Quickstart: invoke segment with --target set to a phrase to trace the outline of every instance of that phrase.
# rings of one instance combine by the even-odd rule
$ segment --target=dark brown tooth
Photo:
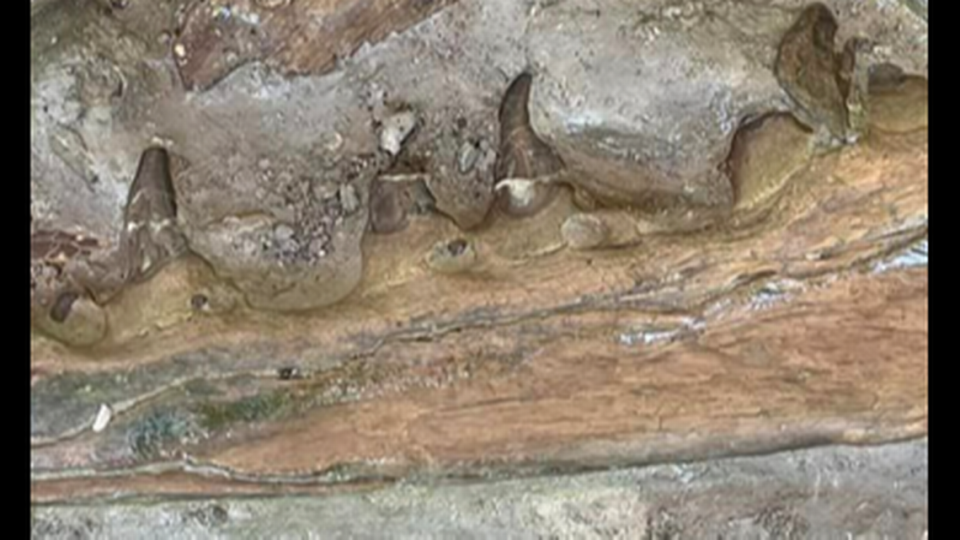
[[[385,181],[377,179],[371,183],[370,200],[370,221],[373,232],[380,234],[388,234],[403,230],[408,225],[407,212],[403,198],[403,186],[398,182]]]
[[[65,322],[71,311],[73,305],[79,298],[79,293],[72,291],[65,291],[58,295],[52,305],[49,313],[51,320],[60,323]]]
[[[160,147],[150,147],[142,153],[136,176],[130,190],[124,216],[125,222],[122,247],[127,278],[133,282],[145,280],[167,263],[178,256],[186,250],[186,243],[177,226],[175,193],[170,172],[170,158],[166,150]]]
[[[528,104],[532,83],[532,75],[525,71],[515,78],[508,87],[502,100],[499,112],[500,131],[502,141],[508,139],[512,133],[519,129],[523,129],[529,126],[529,117]]]
[[[168,152],[163,147],[152,147],[145,150],[141,156],[135,178],[130,190],[125,216],[128,221],[151,217],[171,218],[176,216],[175,194],[170,171],[170,160]],[[149,196],[144,200],[135,200],[140,193]]]
[[[826,126],[833,135],[845,139],[848,125],[847,113],[840,72],[842,57],[836,54],[834,40],[839,26],[831,10],[821,3],[814,3],[803,10],[794,24],[784,35],[779,48],[775,66],[775,73],[781,86],[806,116],[805,121],[811,124]]]
[[[563,168],[563,162],[553,149],[538,137],[530,125],[528,105],[532,84],[532,76],[528,73],[522,73],[510,84],[502,100],[499,116],[501,127],[500,150],[496,166],[496,180],[512,179],[533,180],[555,174]],[[531,184],[532,196],[521,199],[511,196],[510,189],[502,190],[499,196],[501,209],[509,215],[520,216],[530,215],[541,209],[555,197],[556,187],[547,183]]]
[[[411,216],[424,215],[435,210],[436,202],[422,179],[410,179],[388,180],[377,178],[372,182],[370,190],[370,221],[373,232],[380,234],[387,234],[401,231],[407,227]]]
[[[553,174],[559,171],[563,166],[562,161],[549,145],[542,141],[532,128],[529,119],[528,105],[532,84],[532,76],[528,73],[522,73],[509,86],[501,103],[500,114],[501,133],[500,152],[496,168],[496,179],[515,178],[534,179]]]

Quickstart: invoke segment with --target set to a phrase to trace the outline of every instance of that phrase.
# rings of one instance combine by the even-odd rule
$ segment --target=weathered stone
[[[573,167],[564,180],[578,187],[577,200],[658,210],[677,205],[686,220],[690,209],[728,209],[735,193],[723,168],[736,129],[750,117],[793,108],[773,76],[777,47],[807,2],[791,0],[775,5],[698,1],[678,6],[654,1],[640,6],[621,0],[600,7],[581,0],[531,5],[513,0],[461,0],[416,25],[343,58],[332,73],[324,68],[302,77],[287,78],[268,68],[272,58],[228,72],[203,93],[186,93],[177,75],[176,44],[196,61],[196,39],[159,44],[157,37],[185,14],[172,5],[137,2],[106,17],[95,2],[38,11],[32,39],[32,216],[37,227],[63,231],[73,227],[101,240],[103,255],[115,250],[131,180],[142,148],[160,144],[184,160],[170,165],[178,197],[177,212],[189,244],[215,267],[267,306],[272,293],[252,291],[260,286],[283,291],[316,270],[339,262],[338,242],[359,243],[363,228],[334,211],[316,211],[328,203],[350,214],[352,200],[340,186],[354,186],[360,206],[365,206],[370,180],[384,170],[375,126],[403,106],[417,111],[419,126],[395,156],[428,185],[435,208],[464,229],[484,224],[495,199],[496,162],[501,138],[498,106],[512,78],[525,71],[532,72],[531,130]],[[837,44],[861,35],[871,39],[870,62],[889,61],[912,76],[926,74],[925,22],[900,5],[882,10],[872,5],[828,2],[838,21]],[[283,222],[296,231],[291,237],[272,241],[254,257],[222,242],[238,238],[223,224],[262,220],[264,232]],[[191,35],[220,27],[192,11]],[[322,305],[338,293],[313,302],[303,293],[296,305]],[[288,17],[287,7],[259,12],[262,17]],[[230,63],[243,56],[206,59]]]
[[[287,310],[304,310],[331,304],[343,298],[359,283],[362,270],[361,239],[367,224],[366,187],[374,170],[359,172],[352,188],[360,202],[350,214],[343,207],[337,191],[323,204],[317,203],[304,179],[293,176],[280,188],[291,193],[285,203],[275,202],[281,207],[286,205],[294,219],[288,220],[271,213],[271,196],[264,197],[264,205],[251,214],[228,214],[212,224],[191,223],[188,229],[192,248],[212,264],[218,275],[234,283],[245,293],[247,301],[256,308]],[[297,196],[298,186],[303,196]],[[274,191],[273,196],[284,198]]]
[[[537,71],[530,104],[532,127],[556,147],[582,187],[592,192],[602,201],[655,209],[677,205],[692,207],[726,207],[732,204],[733,192],[729,181],[716,166],[727,156],[732,136],[743,118],[763,111],[785,109],[784,96],[770,68],[776,44],[791,20],[787,12],[765,11],[746,37],[729,21],[736,16],[758,15],[741,5],[708,7],[697,2],[677,11],[653,6],[638,10],[633,2],[612,2],[599,9],[585,2],[568,2],[543,9],[531,22],[529,41]]]
[[[738,209],[748,209],[768,199],[781,190],[789,178],[805,164],[813,152],[813,134],[788,114],[772,114],[749,122],[738,131],[726,164],[736,193]]]
[[[31,498],[39,503],[104,497],[227,497],[171,516],[172,527],[214,529],[235,526],[240,495],[314,494],[400,482],[537,474],[771,451],[819,442],[873,443],[927,432],[926,132],[881,133],[804,164],[789,190],[777,183],[802,154],[806,133],[784,121],[790,100],[750,114],[721,90],[748,86],[734,76],[754,73],[735,63],[705,64],[722,83],[716,94],[690,89],[687,101],[668,101],[688,80],[712,89],[696,73],[649,79],[652,87],[638,94],[629,69],[605,91],[649,98],[631,107],[702,119],[732,103],[734,151],[713,165],[733,164],[731,176],[756,172],[755,194],[774,187],[776,211],[745,225],[734,220],[694,234],[664,234],[635,213],[588,202],[608,193],[587,193],[576,173],[564,177],[609,232],[598,251],[563,250],[563,223],[577,210],[566,186],[542,212],[520,220],[489,210],[500,134],[495,110],[515,73],[533,72],[533,92],[554,75],[537,62],[544,13],[565,32],[592,36],[607,7],[596,3],[463,0],[419,26],[339,60],[336,72],[287,79],[254,64],[234,72],[203,93],[182,93],[177,79],[164,78],[182,43],[169,43],[163,56],[152,56],[153,46],[124,47],[125,15],[153,2],[130,2],[121,14],[85,19],[84,40],[62,33],[69,54],[38,52],[35,153],[65,175],[33,173],[36,186],[68,194],[62,201],[37,191],[32,227],[76,236],[59,247],[68,262],[58,261],[45,236],[35,234],[40,257],[35,282],[56,285],[80,252],[108,252],[119,231],[137,154],[159,144],[185,160],[170,164],[178,197],[177,214],[193,247],[206,258],[180,258],[102,307],[75,290],[50,290],[48,309],[34,329],[84,313],[83,306],[102,308],[111,326],[106,344],[78,351],[34,334],[31,341]],[[792,22],[805,2],[651,2],[610,4],[633,34],[678,40],[675,48],[637,45],[623,50],[683,64],[714,47],[756,52],[770,75],[780,34],[765,31]],[[614,535],[816,534],[804,507],[758,504],[709,530],[679,507],[629,508]],[[919,19],[895,2],[878,3],[834,2],[840,44],[860,33],[879,43],[871,52],[915,75],[925,70],[923,32],[910,25]],[[367,233],[370,182],[406,176],[410,186],[445,185],[436,205],[461,225],[480,215],[484,225],[466,235],[446,219],[410,220],[405,232],[389,238]],[[94,81],[83,92],[68,68],[89,59],[90,44],[144,55],[109,57],[126,82],[119,102]],[[422,113],[423,123],[389,160],[378,151],[377,125],[400,104]],[[355,293],[333,309],[294,315],[254,312],[214,269],[258,308],[309,309]],[[96,526],[75,528],[48,521],[37,529],[98,537]],[[82,219],[70,222],[71,203],[108,225],[102,235]],[[689,45],[686,40],[725,24],[732,29],[713,43]],[[464,174],[458,158],[466,141],[480,154]],[[605,203],[630,206],[640,195],[611,190]],[[110,196],[110,215],[98,217],[85,202]],[[98,433],[88,429],[105,404],[114,416]],[[546,505],[534,518],[568,516],[568,506]],[[610,109],[594,108],[600,125],[620,129]],[[686,213],[716,207],[672,195]],[[572,528],[547,530],[548,535],[587,530],[578,507]],[[115,176],[96,180],[85,175],[115,161]],[[665,144],[694,161],[707,159],[668,139]],[[106,1],[64,3],[72,9],[106,6]],[[867,508],[856,519],[890,521]],[[309,55],[302,42],[290,42],[289,51]],[[593,49],[584,48],[580,60],[590,66]]]
[[[568,246],[574,249],[583,250],[601,247],[608,237],[610,233],[608,227],[599,217],[588,214],[573,214],[563,224],[561,228],[561,232],[564,239]]]

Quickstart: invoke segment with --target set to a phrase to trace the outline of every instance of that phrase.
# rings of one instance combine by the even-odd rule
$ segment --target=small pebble
[[[569,216],[561,226],[561,235],[569,247],[578,250],[583,250],[600,247],[605,243],[609,235],[609,228],[601,219],[593,215],[581,213]]]
[[[465,174],[472,170],[480,154],[478,148],[470,141],[465,141],[460,147],[458,151],[458,169],[461,174]]]
[[[300,247],[298,242],[292,238],[279,241],[279,249],[281,253],[290,254],[294,254],[298,251]]]
[[[323,146],[327,151],[332,152],[339,150],[343,143],[343,138],[338,132],[334,131],[332,134],[328,134],[323,137],[324,142]]]
[[[278,224],[274,229],[274,236],[277,241],[282,242],[289,240],[294,236],[294,230],[287,225],[283,224]]]
[[[98,433],[103,431],[109,423],[112,417],[112,410],[110,406],[106,404],[101,404],[92,426],[93,431]]]
[[[351,184],[343,184],[339,189],[339,193],[341,204],[345,213],[350,214],[354,213],[360,206],[360,202],[355,189]]]
[[[309,247],[310,252],[315,254],[320,257],[324,257],[326,254],[325,248],[326,242],[322,239],[315,239],[310,242]]]
[[[400,151],[403,143],[412,132],[416,124],[416,117],[413,112],[408,110],[394,114],[384,120],[381,128],[380,139],[380,148],[393,156],[397,155]]]
[[[331,182],[316,181],[312,184],[311,189],[314,197],[316,201],[322,203],[329,199],[338,193],[339,189],[337,185]]]

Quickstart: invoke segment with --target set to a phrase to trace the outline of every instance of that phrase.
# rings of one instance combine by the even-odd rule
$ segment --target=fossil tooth
[[[371,184],[370,209],[370,217],[372,230],[376,233],[383,234],[397,232],[404,229],[408,223],[406,209],[403,204],[402,197],[403,186],[395,182],[387,182],[377,179]]]
[[[170,157],[163,147],[150,147],[142,153],[135,179],[130,190],[124,216],[123,240],[121,248],[126,261],[125,267],[128,279],[133,282],[143,281],[153,275],[168,262],[186,251],[186,242],[178,228],[176,220],[176,203],[170,168]]]
[[[849,122],[844,89],[843,56],[836,53],[834,44],[838,24],[831,10],[822,3],[814,3],[804,9],[781,41],[775,65],[775,74],[781,86],[800,109],[805,121],[813,127],[823,126],[836,138],[846,140],[849,129]],[[851,60],[849,54],[855,51],[849,49],[846,62]],[[848,65],[847,70],[853,71]]]
[[[423,180],[419,179],[391,180],[382,177],[375,179],[371,186],[370,203],[370,221],[373,232],[380,234],[387,234],[401,231],[408,226],[410,216],[425,213],[435,207],[435,203]]]
[[[508,215],[523,216],[535,213],[552,200],[556,193],[556,186],[548,182],[525,183],[521,191],[516,190],[518,180],[532,181],[556,174],[563,168],[563,162],[553,149],[538,137],[530,125],[528,104],[532,85],[532,75],[525,72],[516,77],[504,94],[499,113],[501,135],[500,150],[496,167],[496,179],[510,188],[500,192],[499,200],[501,207]],[[506,184],[502,181],[514,182]]]
[[[528,103],[533,81],[532,75],[528,72],[523,72],[514,79],[508,87],[503,97],[499,111],[499,118],[501,133],[501,140],[506,140],[516,131],[526,129],[530,124]]]

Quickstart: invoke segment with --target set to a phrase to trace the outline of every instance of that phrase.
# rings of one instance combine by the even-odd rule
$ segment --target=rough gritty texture
[[[531,105],[534,127],[558,147],[573,171],[571,181],[591,188],[608,201],[625,201],[649,209],[676,206],[726,207],[735,197],[728,177],[718,166],[728,153],[735,130],[745,121],[761,113],[794,109],[773,71],[778,44],[806,2],[751,3],[733,2],[606,2],[600,7],[586,0],[544,4],[531,18],[528,31],[530,60],[539,73]],[[906,37],[885,36],[876,26],[900,26],[911,17],[904,12],[891,17],[892,8],[873,13],[872,5],[839,2],[829,5],[838,14],[843,35],[858,34],[866,25],[888,57],[895,51],[908,70],[925,69],[925,53],[917,54]],[[816,124],[829,120],[805,115]],[[895,48],[884,40],[896,40]]]
[[[735,194],[721,166],[738,125],[752,114],[790,108],[772,72],[777,43],[803,2],[611,2],[599,9],[587,1],[537,2],[468,0],[422,6],[425,20],[389,37],[383,32],[390,19],[378,6],[368,5],[371,43],[352,53],[359,37],[343,30],[348,48],[327,47],[315,58],[297,53],[305,42],[292,34],[289,48],[265,48],[252,57],[265,61],[244,63],[244,43],[303,31],[295,21],[348,5],[307,2],[277,7],[246,2],[231,8],[184,2],[70,2],[35,10],[32,38],[32,216],[37,227],[78,229],[98,239],[106,252],[116,247],[122,211],[140,151],[151,142],[165,145],[182,161],[174,170],[182,228],[192,249],[211,262],[218,274],[240,288],[256,308],[308,309],[336,302],[354,290],[364,260],[359,247],[368,219],[364,210],[341,215],[332,196],[345,183],[364,201],[378,172],[422,174],[439,210],[465,230],[482,226],[494,201],[495,165],[501,142],[496,112],[510,79],[527,68],[535,73],[531,105],[534,127],[559,150],[575,171],[566,180],[595,190],[602,199],[660,210],[664,205],[729,207]],[[896,62],[910,73],[926,75],[925,21],[900,5],[831,2],[839,21],[838,42],[862,33],[874,40],[872,59]],[[393,162],[378,150],[378,129],[399,108],[413,112],[418,124]],[[199,63],[228,61],[205,92],[188,92],[180,76],[193,60],[197,42],[213,46]],[[223,24],[243,32],[220,38],[230,45],[218,56],[212,39]],[[322,57],[329,52],[338,58],[334,71]],[[292,70],[305,76],[284,77]]]
[[[214,0],[210,2],[194,2],[186,15],[182,33],[178,36],[174,49],[183,79],[189,88],[205,89],[216,83],[236,67],[251,60],[262,59],[290,74],[328,71],[366,42],[376,43],[393,32],[399,32],[451,3],[455,0],[403,0],[301,0],[294,2],[283,0],[236,0],[229,2]]]
[[[580,2],[465,1],[325,67],[285,78],[287,54],[239,67],[203,93],[181,87],[177,36],[188,2],[64,2],[62,10],[37,13],[33,22],[33,228],[91,236],[98,251],[114,249],[138,154],[149,144],[170,149],[180,225],[198,257],[179,258],[102,307],[111,330],[99,346],[80,350],[36,334],[31,341],[32,499],[37,503],[134,496],[197,497],[341,493],[397,481],[499,478],[726,456],[840,442],[886,442],[927,433],[927,117],[925,88],[912,76],[871,105],[873,133],[829,155],[808,155],[803,134],[776,121],[745,131],[731,162],[755,164],[750,209],[711,229],[669,235],[631,211],[591,213],[610,227],[607,249],[580,252],[564,248],[561,224],[590,196],[563,186],[540,213],[513,219],[492,204],[500,133],[496,114],[508,82],[523,69],[535,72],[532,105],[551,96],[551,84],[595,88],[613,100],[589,106],[604,113],[614,140],[622,129],[617,102],[646,96],[657,120],[689,121],[683,147],[667,145],[659,159],[682,180],[702,181],[696,173],[728,144],[748,107],[736,94],[760,63],[771,71],[778,38],[805,2],[611,3],[608,11]],[[926,74],[925,21],[899,3],[837,2],[838,44],[861,32],[874,40],[867,59],[895,63],[914,76]],[[775,492],[776,507],[750,505],[752,521],[782,536],[812,527]],[[585,44],[583,55],[545,59],[539,42],[550,22]],[[395,157],[380,151],[382,133],[398,111],[409,111],[415,125]],[[379,198],[388,235],[364,233],[374,186],[386,180],[412,189]],[[641,524],[667,536],[686,526],[681,512],[655,510]],[[629,70],[634,54],[642,66],[664,66],[649,80],[668,89],[657,94]],[[198,505],[189,518],[202,523],[228,523],[231,511]],[[335,308],[288,315],[249,308],[314,308],[349,293]],[[682,195],[690,201],[729,203],[704,184]],[[597,34],[616,18],[639,24],[620,35]],[[630,187],[611,175],[615,203],[631,202]],[[724,44],[725,55],[681,36],[688,32]],[[686,81],[714,99],[697,101],[680,86]],[[298,0],[298,8],[363,4]],[[107,425],[93,424],[105,404],[113,411]],[[683,95],[691,109],[681,114],[670,100]],[[772,160],[763,147],[789,145]],[[715,79],[677,69],[700,66]],[[666,124],[642,134],[655,142]],[[289,52],[313,55],[292,39]],[[686,145],[704,151],[683,160]],[[609,153],[608,170],[625,164]],[[591,65],[590,51],[606,59]]]
[[[928,525],[928,442],[923,440],[878,447],[834,447],[753,457],[717,460],[567,476],[460,485],[413,482],[360,493],[307,498],[247,499],[218,499],[190,502],[115,503],[111,505],[35,506],[32,518],[33,539],[73,538],[322,538],[647,538],[808,539],[819,538],[925,538]]]
[[[606,2],[600,10],[592,2],[566,2],[543,8],[532,20],[530,43],[532,60],[540,72],[531,105],[534,127],[558,146],[565,160],[576,171],[577,181],[591,186],[612,200],[623,199],[641,205],[687,202],[707,206],[727,206],[734,200],[729,182],[716,167],[729,150],[729,139],[742,119],[751,114],[784,107],[781,90],[767,65],[770,49],[780,39],[788,13],[758,6],[748,15],[759,16],[746,36],[728,20],[730,16],[717,9],[731,10],[742,16],[751,9],[734,4],[725,8],[709,8],[699,1],[677,6],[654,1],[641,7],[632,2]]]

